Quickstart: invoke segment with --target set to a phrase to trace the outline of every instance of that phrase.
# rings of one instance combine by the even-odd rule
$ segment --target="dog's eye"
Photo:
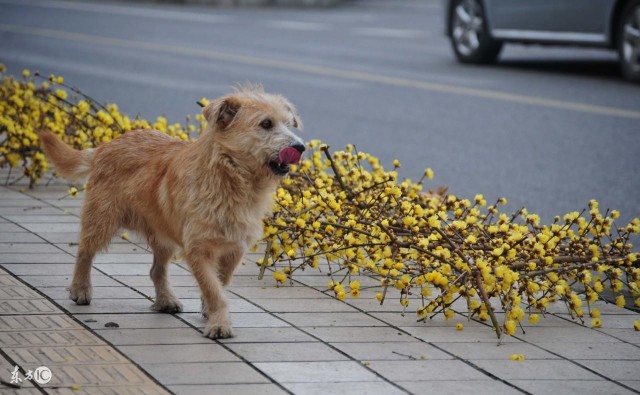
[[[261,127],[268,130],[269,128],[270,130],[273,126],[273,124],[271,120],[269,119],[264,119],[260,124]]]

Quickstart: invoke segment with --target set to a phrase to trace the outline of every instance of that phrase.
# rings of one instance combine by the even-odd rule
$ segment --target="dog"
[[[92,261],[96,253],[106,249],[112,237],[122,228],[137,232],[146,238],[153,253],[153,262],[150,273],[157,297],[151,309],[171,313],[182,312],[182,304],[172,291],[168,279],[168,267],[171,257],[179,250],[196,279],[202,295],[203,313],[208,319],[203,334],[212,339],[233,337],[224,288],[229,284],[234,270],[246,252],[262,236],[262,219],[270,211],[275,190],[292,165],[299,162],[305,147],[300,137],[295,134],[294,129],[302,129],[302,123],[293,105],[283,96],[266,93],[259,84],[237,87],[233,93],[213,101],[202,109],[207,125],[201,136],[193,142],[183,141],[154,130],[135,130],[97,148],[78,151],[68,146],[53,133],[44,131],[39,135],[43,150],[60,175],[75,181],[88,178],[84,204],[82,209],[80,238],[73,278],[69,290],[71,299],[80,305],[90,304],[92,297],[91,273]]]

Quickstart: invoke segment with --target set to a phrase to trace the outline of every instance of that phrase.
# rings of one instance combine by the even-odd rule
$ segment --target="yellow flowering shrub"
[[[592,304],[606,288],[618,294],[625,286],[637,299],[640,285],[640,266],[629,240],[631,235],[640,233],[640,220],[636,219],[623,227],[613,223],[620,214],[616,211],[601,212],[598,203],[592,199],[588,209],[558,217],[550,224],[542,224],[539,216],[522,209],[508,215],[499,209],[508,202],[503,198],[489,206],[481,194],[471,199],[423,191],[423,180],[433,178],[433,170],[427,169],[419,182],[398,179],[397,169],[401,164],[395,161],[393,170],[386,172],[375,156],[358,151],[350,144],[345,150],[332,153],[318,141],[310,141],[310,153],[277,190],[275,211],[264,223],[266,246],[265,257],[257,262],[275,262],[275,268],[285,267],[290,278],[299,270],[318,269],[331,276],[326,291],[341,300],[348,296],[359,297],[362,289],[359,281],[354,288],[352,276],[363,275],[375,279],[381,289],[374,296],[381,303],[392,296],[405,308],[413,306],[420,321],[439,313],[451,319],[456,308],[468,311],[469,316],[491,321],[499,338],[502,331],[512,335],[527,315],[529,323],[536,323],[550,302],[563,301],[572,315],[582,320],[585,310],[590,313]],[[504,321],[500,324],[491,306],[502,306]],[[620,307],[625,307],[625,298],[621,293],[614,302]],[[600,327],[597,319],[591,326]]]
[[[68,144],[78,149],[90,148],[112,140],[129,131],[144,128],[153,128],[178,138],[189,139],[189,132],[200,133],[205,125],[204,118],[200,115],[196,116],[193,125],[189,116],[185,125],[168,123],[166,117],[158,117],[154,123],[138,118],[132,118],[120,112],[116,104],[101,104],[79,90],[66,84],[63,77],[52,75],[46,78],[24,69],[21,81],[9,76],[5,76],[6,68],[0,64],[0,167],[21,168],[24,177],[29,178],[31,187],[47,172],[49,165],[38,144],[37,131],[47,129],[57,134]]]
[[[269,266],[277,285],[285,283],[300,270],[321,270],[331,276],[326,289],[338,299],[357,298],[370,287],[364,278],[375,280],[375,298],[381,303],[390,298],[397,299],[402,308],[414,308],[420,321],[439,313],[453,319],[455,309],[468,311],[469,316],[485,321],[490,319],[498,337],[504,332],[512,335],[527,315],[529,323],[536,323],[552,301],[562,301],[573,316],[583,319],[585,307],[595,328],[602,326],[599,310],[590,308],[602,292],[610,290],[616,294],[615,305],[623,307],[629,302],[621,292],[625,287],[640,307],[640,266],[629,240],[632,234],[640,234],[640,218],[622,227],[613,222],[621,215],[616,211],[601,212],[597,201],[590,201],[588,209],[558,217],[550,224],[542,224],[539,216],[522,209],[510,214],[499,211],[508,202],[503,197],[490,206],[481,194],[467,200],[444,192],[423,192],[423,181],[433,179],[433,170],[427,169],[420,181],[399,180],[397,172],[400,162],[394,161],[392,170],[386,171],[375,156],[357,151],[352,145],[332,154],[320,141],[311,141],[309,154],[276,191],[273,215],[264,220],[265,254],[259,261],[261,277]],[[153,122],[124,115],[115,104],[103,105],[65,82],[60,76],[41,77],[24,70],[22,81],[6,76],[4,66],[0,66],[0,166],[20,167],[32,186],[47,172],[49,166],[38,145],[37,130],[50,129],[76,149],[92,148],[137,128],[153,128],[178,138],[187,139],[205,129],[203,116],[187,117],[186,124],[168,124],[167,118],[159,117]],[[499,323],[493,306],[502,306],[504,321]],[[80,192],[73,186],[68,194],[75,195]]]

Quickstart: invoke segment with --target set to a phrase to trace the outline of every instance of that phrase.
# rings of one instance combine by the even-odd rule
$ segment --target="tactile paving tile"
[[[0,300],[0,315],[11,314],[32,314],[55,313],[59,311],[52,303],[44,299],[24,300],[8,299]]]
[[[51,381],[42,385],[48,393],[63,394],[77,394],[78,390],[93,394],[131,395],[136,394],[168,394],[169,392],[157,384],[138,367],[133,364],[114,348],[78,323],[46,299],[41,297],[10,275],[0,274],[0,347],[12,361],[26,371],[33,371],[42,366],[49,367],[52,375]],[[12,388],[0,384],[0,394],[19,394],[42,393],[31,381],[24,380],[20,389]],[[0,355],[0,377],[9,383],[14,367]]]
[[[83,329],[81,326],[68,316],[62,314],[52,315],[10,315],[0,316],[0,332],[13,331],[51,330],[60,330]]]
[[[0,299],[36,299],[41,298],[41,295],[29,288],[24,286],[17,286],[8,285],[0,287]]]
[[[97,346],[56,346],[4,348],[3,349],[9,357],[22,366],[53,366],[62,364],[66,365],[109,364],[131,363],[126,358],[116,351],[113,347],[105,345]]]
[[[0,286],[4,287],[5,286],[25,286],[20,281],[10,275],[9,275],[4,274],[7,272],[3,271],[0,275]]]
[[[51,366],[52,378],[50,382],[42,387],[56,387],[71,383],[82,386],[137,386],[146,384],[150,382],[149,378],[141,372],[139,368],[132,364],[105,364],[101,365],[69,366]]]
[[[104,343],[102,341],[87,330],[80,329],[78,330],[46,331],[0,332],[0,347],[23,347],[46,346],[55,345],[62,346],[85,345],[99,345]]]

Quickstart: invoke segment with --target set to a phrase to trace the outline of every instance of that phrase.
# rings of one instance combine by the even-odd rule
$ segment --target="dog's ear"
[[[298,114],[294,113],[293,120],[293,127],[297,129],[302,131],[304,128],[304,126]]]
[[[203,114],[207,121],[211,124],[215,123],[223,131],[232,121],[240,108],[240,102],[233,98],[223,98],[214,101],[207,105],[203,110]]]

